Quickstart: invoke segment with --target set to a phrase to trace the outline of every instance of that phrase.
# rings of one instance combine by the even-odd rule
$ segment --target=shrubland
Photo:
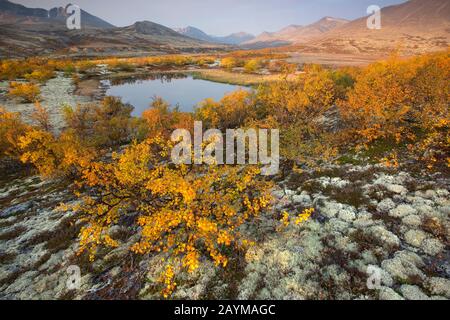
[[[449,112],[448,108],[450,68],[448,51],[406,59],[402,59],[394,54],[388,59],[362,68],[344,68],[336,70],[327,69],[316,65],[305,65],[301,74],[293,77],[294,68],[288,68],[279,81],[263,84],[258,87],[255,93],[233,93],[216,102],[210,99],[200,103],[195,115],[209,126],[222,128],[230,126],[246,126],[281,129],[281,149],[283,157],[306,164],[311,164],[338,159],[342,155],[363,153],[372,155],[371,161],[384,161],[388,158],[395,159],[399,156],[425,162],[426,166],[431,168],[435,166],[447,167],[449,150]],[[372,148],[381,152],[370,152]]]
[[[110,236],[110,229],[126,220],[134,222],[126,227],[140,234],[139,240],[129,248],[136,254],[159,253],[166,263],[165,271],[161,276],[161,291],[164,297],[169,297],[176,288],[176,274],[182,270],[194,272],[206,258],[224,269],[237,251],[246,249],[251,243],[240,231],[240,226],[256,217],[269,206],[271,183],[258,177],[260,167],[173,165],[170,160],[171,142],[166,137],[174,128],[189,128],[193,120],[191,115],[179,112],[160,99],[155,99],[150,109],[145,112],[141,122],[131,117],[132,108],[116,98],[108,97],[99,104],[66,109],[66,129],[55,135],[47,125],[48,114],[45,108],[37,103],[35,112],[36,126],[29,126],[22,123],[18,115],[1,110],[0,133],[2,137],[1,157],[9,157],[34,166],[42,177],[64,179],[74,182],[72,188],[80,200],[76,205],[61,205],[59,209],[75,211],[79,219],[85,223],[80,234],[79,254],[87,252],[91,260],[95,258],[99,249],[103,247],[117,247],[120,242]]]
[[[39,100],[40,90],[39,86],[35,84],[31,83],[14,82],[10,82],[9,87],[8,95],[12,98],[18,98],[22,100],[23,102],[27,102],[30,103]]]
[[[64,206],[60,208],[75,211],[85,223],[80,235],[80,253],[86,251],[93,260],[101,247],[116,247],[121,243],[109,233],[113,226],[129,221],[127,227],[140,235],[130,249],[137,254],[159,254],[166,264],[165,271],[161,276],[161,291],[168,298],[176,288],[177,273],[183,269],[193,273],[205,259],[211,259],[217,266],[226,267],[234,253],[252,244],[241,232],[239,228],[269,208],[271,183],[259,177],[259,166],[206,166],[176,165],[170,162],[170,151],[173,143],[167,139],[176,128],[192,129],[193,120],[202,120],[205,128],[229,129],[254,127],[281,129],[280,149],[284,158],[299,165],[316,167],[325,162],[334,162],[343,157],[355,156],[361,153],[371,154],[371,161],[388,162],[394,166],[413,161],[430,170],[448,170],[450,149],[449,125],[450,51],[406,59],[393,56],[387,60],[361,68],[329,69],[315,65],[304,66],[302,73],[291,77],[296,70],[290,65],[281,66],[285,73],[278,81],[263,84],[253,91],[240,90],[227,95],[219,101],[208,99],[199,104],[194,114],[183,113],[157,97],[141,118],[131,117],[132,107],[111,96],[101,102],[87,106],[67,107],[65,113],[66,129],[58,134],[52,133],[46,108],[37,103],[34,115],[37,126],[25,125],[18,115],[0,109],[0,157],[7,157],[33,165],[42,176],[70,179],[80,201],[74,206]],[[300,224],[312,215],[314,209],[308,209],[291,219],[288,213],[280,213],[282,225]],[[154,57],[131,62],[139,64],[169,63],[183,64],[188,62],[180,57]],[[245,53],[236,53],[230,56],[241,58]]]

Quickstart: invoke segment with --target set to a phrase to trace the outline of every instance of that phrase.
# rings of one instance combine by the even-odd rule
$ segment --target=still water
[[[179,106],[180,111],[188,112],[192,112],[198,103],[207,98],[213,98],[215,101],[220,100],[226,94],[241,88],[247,90],[249,88],[233,85],[213,82],[199,79],[195,79],[192,75],[180,74],[159,74],[143,80],[125,80],[105,81],[104,84],[107,88],[106,95],[121,97],[123,102],[133,105],[135,109],[133,113],[134,116],[140,116],[144,110],[148,109],[154,97],[161,97],[173,106]]]

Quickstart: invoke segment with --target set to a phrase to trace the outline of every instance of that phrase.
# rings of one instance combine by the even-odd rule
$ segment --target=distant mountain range
[[[381,12],[382,30],[369,30],[366,24],[367,16],[351,21],[330,17],[325,17],[314,23],[306,26],[291,25],[277,32],[264,32],[256,37],[244,32],[232,34],[224,37],[212,36],[194,26],[175,30],[150,21],[142,21],[126,27],[116,27],[110,23],[85,11],[81,12],[82,30],[68,30],[65,23],[66,19],[65,8],[59,7],[50,10],[29,8],[6,0],[0,0],[0,58],[48,54],[65,55],[130,55],[154,53],[202,52],[206,50],[224,49],[230,46],[249,49],[288,45],[300,45],[303,52],[322,53],[373,54],[385,53],[397,48],[411,54],[447,49],[450,42],[450,0],[411,0],[401,4],[383,8]]]
[[[329,17],[326,17],[314,23],[306,26],[295,25],[291,25],[277,32],[265,32],[255,38],[243,43],[244,46],[249,47],[260,47],[271,46],[286,45],[304,43],[313,39],[321,36],[324,34],[349,22],[348,20]]]
[[[360,18],[333,29],[319,37],[311,40],[306,45],[310,51],[317,52],[368,53],[378,53],[388,52],[397,48],[406,53],[414,54],[444,49],[448,48],[450,41],[450,0],[411,0],[401,4],[382,8],[381,13],[381,30],[372,30],[367,27],[367,17]]]
[[[29,24],[30,25],[43,24],[60,25],[65,26],[65,24],[67,17],[65,8],[61,7],[56,7],[49,10],[37,8],[28,8],[22,5],[13,3],[7,0],[0,0],[0,15],[1,19],[0,25],[9,24],[25,25]],[[92,15],[81,9],[81,28],[97,28],[102,29],[115,28],[115,26],[97,17]]]
[[[255,36],[251,34],[243,32],[230,34],[231,35],[221,37],[219,36],[215,36],[209,35],[203,31],[197,28],[191,26],[187,26],[189,27],[174,29],[179,33],[186,36],[190,37],[194,39],[200,40],[212,43],[226,44],[233,45],[239,45],[247,41],[249,41],[255,38]]]
[[[174,53],[187,51],[192,52],[220,48],[224,45],[214,44],[197,40],[180,34],[169,28],[149,21],[141,21],[127,27],[117,27],[85,11],[81,11],[81,30],[68,30],[66,26],[66,19],[65,8],[54,8],[50,10],[40,9],[31,9],[21,5],[13,3],[7,0],[0,0],[0,58],[49,54],[64,55],[68,54],[75,55],[107,55],[134,54],[154,52]]]

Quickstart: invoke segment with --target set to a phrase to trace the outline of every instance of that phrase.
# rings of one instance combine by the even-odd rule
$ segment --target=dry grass
[[[225,83],[246,86],[250,86],[268,82],[272,82],[280,80],[280,74],[264,75],[248,74],[238,73],[217,69],[210,69],[208,70],[200,70],[195,72],[194,75],[195,78],[217,82],[221,83]]]

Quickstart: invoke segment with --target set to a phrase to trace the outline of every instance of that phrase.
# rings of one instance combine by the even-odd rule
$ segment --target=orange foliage
[[[40,90],[38,86],[32,83],[27,83],[11,82],[10,84],[9,93],[8,93],[10,97],[16,97],[20,98],[25,102],[34,102],[38,100],[40,94]]]
[[[226,267],[228,263],[227,248],[241,249],[246,242],[238,227],[256,216],[269,205],[270,197],[268,191],[271,185],[257,178],[259,171],[257,167],[203,166],[167,165],[169,144],[157,137],[131,146],[122,154],[115,154],[112,162],[94,162],[84,169],[80,185],[91,190],[90,196],[84,198],[82,204],[70,208],[81,213],[89,224],[81,230],[80,252],[88,250],[92,260],[99,245],[116,247],[119,243],[110,237],[108,232],[111,227],[119,222],[119,218],[130,212],[138,212],[137,224],[141,229],[141,239],[131,247],[134,252],[144,254],[152,252],[163,253],[170,261],[163,277],[164,287],[163,294],[168,297],[176,287],[175,281],[174,268],[184,268],[191,273],[199,267],[202,257],[206,255],[219,266]]]

